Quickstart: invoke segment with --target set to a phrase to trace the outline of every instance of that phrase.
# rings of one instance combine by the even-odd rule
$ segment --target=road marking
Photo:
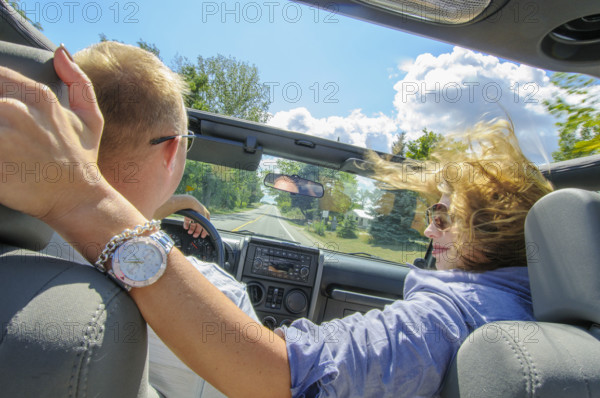
[[[276,216],[278,221],[284,230],[288,235],[289,236],[291,241],[296,241],[296,240],[287,229],[284,225],[281,220],[281,213],[280,213],[278,208],[274,208],[276,209]],[[278,212],[278,217],[277,215]]]
[[[264,216],[264,215],[265,214],[261,215],[255,219],[243,224],[242,225],[231,230],[231,232],[235,232],[242,228],[243,227],[250,224],[255,222],[260,219],[260,218]]]

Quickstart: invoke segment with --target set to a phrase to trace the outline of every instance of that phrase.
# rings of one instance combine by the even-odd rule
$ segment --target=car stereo
[[[248,250],[247,263],[245,269],[249,269],[251,274],[297,282],[304,284],[312,284],[312,280],[317,266],[318,254],[308,252],[304,252],[295,248],[284,248],[250,243]]]

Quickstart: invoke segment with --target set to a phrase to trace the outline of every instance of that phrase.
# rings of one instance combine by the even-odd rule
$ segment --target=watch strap
[[[174,246],[174,242],[168,234],[161,230],[160,230],[148,236],[150,238],[165,250],[166,254],[168,255]],[[111,267],[106,273],[110,278],[114,281],[122,288],[128,292],[132,289],[132,287],[117,277]],[[111,258],[112,258],[116,250],[115,248],[111,254]],[[136,238],[135,237],[127,241],[121,243],[131,242],[130,241]]]

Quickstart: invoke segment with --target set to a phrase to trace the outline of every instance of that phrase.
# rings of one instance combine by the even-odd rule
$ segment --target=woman
[[[480,125],[461,146],[449,142],[434,153],[445,162],[434,175],[417,164],[402,168],[377,160],[380,179],[395,187],[415,189],[429,196],[442,195],[441,202],[429,210],[431,223],[426,232],[433,240],[440,271],[411,270],[405,281],[404,298],[380,311],[357,314],[319,326],[303,319],[280,331],[285,341],[247,316],[200,274],[176,248],[166,252],[164,274],[155,282],[144,287],[133,287],[129,292],[149,325],[188,366],[229,396],[402,396],[429,396],[438,391],[444,371],[463,340],[480,325],[500,319],[532,319],[523,238],[523,220],[530,206],[552,188],[522,155],[509,124],[500,122],[488,126]],[[53,182],[25,180],[4,174],[0,200],[2,204],[40,218],[78,248],[92,241],[103,246],[124,235],[147,234],[155,227],[100,175],[98,179],[85,178],[84,165],[96,163],[103,122],[88,80],[62,47],[55,55],[55,71],[69,86],[70,110],[64,108],[42,86],[0,66],[0,82],[24,88],[4,95],[0,105],[3,127],[0,131],[0,160],[12,162],[64,164],[68,177]],[[54,101],[33,101],[31,90]],[[91,263],[98,259],[90,251],[83,253]]]
[[[480,124],[466,134],[442,141],[432,153],[432,160],[422,163],[407,160],[404,164],[390,163],[371,155],[376,165],[376,177],[395,189],[412,189],[430,198],[441,198],[427,210],[428,226],[424,234],[432,240],[438,272],[414,269],[407,276],[404,286],[404,299],[391,304],[381,311],[375,309],[364,315],[356,314],[317,326],[306,320],[299,320],[280,332],[286,339],[294,396],[385,397],[433,396],[439,390],[447,367],[465,338],[477,328],[489,322],[503,320],[533,320],[528,278],[524,230],[524,221],[530,207],[541,197],[552,190],[551,185],[521,152],[511,124],[505,120]]]

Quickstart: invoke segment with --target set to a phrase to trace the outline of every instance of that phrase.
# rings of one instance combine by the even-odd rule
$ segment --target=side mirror
[[[323,184],[302,178],[296,175],[290,176],[284,174],[268,173],[264,180],[264,185],[268,187],[293,194],[318,198],[323,197],[324,193]]]

